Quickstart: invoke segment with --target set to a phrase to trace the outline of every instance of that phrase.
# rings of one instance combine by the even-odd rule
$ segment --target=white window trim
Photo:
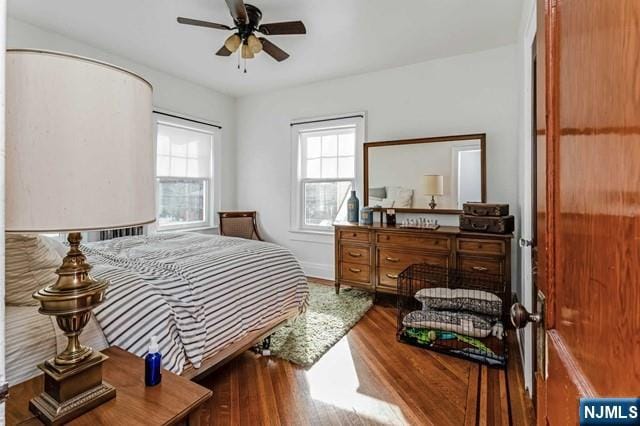
[[[301,157],[301,149],[299,137],[300,132],[311,130],[320,130],[324,128],[333,128],[343,126],[355,126],[356,131],[355,144],[355,167],[354,188],[359,196],[362,197],[363,155],[363,146],[366,139],[366,112],[356,112],[334,116],[330,116],[299,119],[292,121],[290,137],[291,141],[291,169],[290,192],[291,196],[290,205],[290,226],[289,230],[294,240],[328,244],[332,244],[334,232],[333,228],[303,226],[302,215],[303,181],[316,181],[320,179],[302,179],[300,174],[302,170]],[[306,122],[317,121],[310,123]]]
[[[189,224],[160,226],[158,220],[149,226],[149,232],[166,232],[179,230],[200,231],[218,228],[217,212],[221,209],[221,145],[222,136],[219,124],[198,118],[159,109],[155,110],[161,113],[171,114],[172,116],[154,113],[153,118],[154,153],[155,165],[154,171],[155,183],[156,217],[159,210],[159,187],[158,178],[164,178],[157,175],[157,125],[161,124],[193,130],[211,134],[213,139],[211,153],[212,157],[211,162],[213,170],[208,179],[204,178],[207,188],[205,196],[205,211],[206,221],[193,222]],[[175,177],[164,177],[170,179]],[[201,180],[199,177],[194,180]]]

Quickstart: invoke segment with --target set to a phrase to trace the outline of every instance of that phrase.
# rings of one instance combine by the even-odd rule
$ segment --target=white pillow
[[[386,208],[390,208],[394,207],[394,200],[390,198],[386,198],[381,200],[381,207]]]
[[[413,194],[414,191],[411,189],[398,186],[394,186],[390,187],[387,187],[387,198],[394,200],[393,206],[396,208],[411,208],[412,204]]]
[[[56,282],[57,278],[55,271],[62,263],[62,257],[53,249],[39,235],[25,235],[7,234],[5,244],[5,258],[6,266],[5,273],[6,295],[5,300],[7,305],[22,306],[32,306],[40,303],[31,296],[34,292],[48,285]]]
[[[369,197],[368,204],[369,207],[373,207],[380,206],[382,205],[383,199],[381,198],[373,197]]]

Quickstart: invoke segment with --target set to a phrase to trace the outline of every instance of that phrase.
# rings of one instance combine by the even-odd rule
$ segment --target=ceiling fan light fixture
[[[226,40],[224,44],[227,49],[231,52],[235,52],[239,47],[241,45],[242,41],[241,37],[237,34],[234,34],[229,37]]]
[[[252,59],[254,58],[254,54],[248,44],[243,44],[242,47],[242,53],[241,51],[242,58],[247,59]]]
[[[253,34],[251,34],[247,39],[247,44],[248,46],[254,54],[256,54],[262,51],[263,47],[262,42]]]

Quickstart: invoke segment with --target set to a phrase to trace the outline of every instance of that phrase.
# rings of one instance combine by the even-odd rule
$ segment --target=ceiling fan
[[[250,4],[246,4],[241,0],[225,0],[234,22],[233,28],[227,25],[187,18],[178,17],[177,21],[182,24],[218,29],[234,31],[232,35],[227,38],[223,46],[215,54],[219,56],[229,56],[241,47],[240,56],[244,59],[251,59],[256,54],[263,50],[269,55],[279,62],[286,60],[290,56],[286,52],[262,36],[255,36],[256,32],[265,35],[281,35],[306,34],[306,29],[302,21],[294,21],[260,24],[262,13],[260,9]]]

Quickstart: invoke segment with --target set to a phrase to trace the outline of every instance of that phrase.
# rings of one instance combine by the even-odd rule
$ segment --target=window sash
[[[355,188],[356,180],[355,178],[351,179],[347,178],[301,178],[299,181],[299,195],[300,205],[299,207],[300,215],[299,219],[300,229],[320,231],[328,231],[333,230],[333,225],[327,225],[327,226],[308,224],[306,222],[306,215],[305,204],[306,206],[305,188],[306,184],[311,183],[350,183],[352,191]],[[349,197],[346,197],[336,211],[336,215],[340,212],[340,208],[347,199]],[[336,217],[332,217],[332,223],[335,221]]]
[[[209,211],[210,207],[211,191],[211,179],[207,178],[177,177],[175,176],[156,176],[157,206],[157,217],[158,215],[157,226],[158,230],[169,230],[190,229],[210,227],[211,222],[211,216]],[[159,217],[161,209],[160,184],[164,182],[183,182],[188,181],[195,183],[203,182],[203,215],[204,219],[200,221],[177,222],[166,224],[160,224]]]
[[[318,178],[308,178],[308,170],[309,160],[320,160],[320,175],[322,175],[322,165],[325,160],[334,159],[336,162],[336,174],[332,176],[325,176],[324,179],[355,179],[356,159],[356,145],[357,129],[355,125],[345,125],[347,126],[314,130],[315,129],[302,130],[298,132],[298,136],[300,157],[300,163],[299,177],[306,179],[320,179]],[[336,135],[336,155],[324,155],[321,147],[320,155],[308,159],[308,139],[312,137],[319,137],[322,141],[322,137]],[[340,135],[353,134],[354,140],[353,153],[349,155],[340,155]],[[340,176],[340,159],[345,159],[348,158],[352,159],[354,164],[352,176]]]

